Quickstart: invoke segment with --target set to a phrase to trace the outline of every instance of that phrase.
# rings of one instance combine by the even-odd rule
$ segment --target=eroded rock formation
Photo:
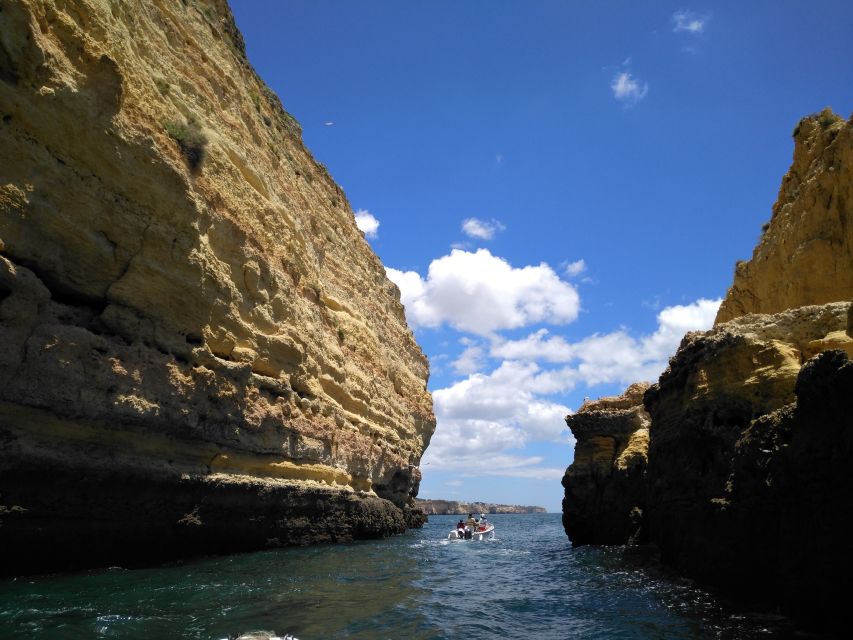
[[[565,489],[563,504],[563,525],[573,545],[637,543],[642,540],[642,520],[645,488],[643,482],[647,461],[649,434],[649,417],[643,406],[643,394],[649,388],[649,383],[636,383],[628,387],[623,395],[584,402],[577,412],[566,417],[566,421],[576,440],[574,460],[567,470],[562,482]]]
[[[588,477],[609,477],[608,448],[578,436],[576,455],[591,470],[576,480],[567,475],[564,510],[568,534],[579,543],[628,543],[638,538],[628,530],[614,537],[613,528],[573,530],[572,523],[594,523],[601,513],[625,513],[624,495],[636,496],[643,513],[641,536],[657,546],[664,562],[691,576],[750,602],[781,608],[812,626],[836,633],[847,632],[842,599],[853,583],[853,557],[847,537],[853,523],[853,468],[849,463],[853,454],[853,351],[853,226],[849,225],[852,179],[853,125],[828,111],[803,119],[795,132],[796,147],[793,166],[785,177],[772,218],[750,262],[738,264],[734,282],[711,331],[687,334],[660,380],[646,392],[643,401],[650,418],[647,470],[618,492],[596,494]],[[625,432],[624,422],[617,421],[594,432],[600,443]],[[597,450],[601,460],[597,468],[589,463]],[[585,421],[583,409],[575,420]]]
[[[805,486],[817,490],[827,478],[827,452],[837,447],[839,456],[847,445],[841,432],[847,426],[853,439],[853,416],[835,412],[829,422],[808,423],[817,413],[802,404],[809,385],[817,384],[813,372],[831,353],[833,363],[853,352],[853,329],[850,325],[850,302],[802,307],[771,315],[748,315],[717,326],[709,332],[688,334],[659,382],[646,393],[645,404],[652,418],[646,486],[646,522],[649,539],[659,546],[663,560],[686,574],[751,599],[778,601],[784,572],[783,554],[800,564],[825,552],[814,548],[814,536],[808,535],[791,547],[780,533],[781,517],[796,523],[806,505],[801,499]],[[834,481],[818,491],[838,499],[837,513],[851,512]],[[845,376],[827,373],[825,383],[831,388],[830,395],[842,392]],[[832,472],[842,484],[851,482],[851,474],[835,463]],[[807,442],[836,437],[833,445]]]
[[[427,362],[406,325],[397,289],[357,228],[343,192],[303,146],[299,126],[249,66],[240,35],[224,0],[108,4],[94,0],[1,0],[0,5],[0,485],[0,567],[9,572],[388,534],[419,522],[411,508],[420,477],[418,463],[434,428]]]

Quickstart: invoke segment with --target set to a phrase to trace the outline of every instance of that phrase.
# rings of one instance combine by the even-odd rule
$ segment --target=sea
[[[446,538],[458,516],[433,516],[422,529],[386,539],[331,546],[285,549],[199,559],[145,569],[108,568],[76,573],[0,580],[0,639],[236,639],[408,639],[711,639],[806,638],[779,615],[741,609],[661,567],[647,551],[623,547],[570,547],[558,514],[492,515],[496,537],[481,541],[451,541]]]

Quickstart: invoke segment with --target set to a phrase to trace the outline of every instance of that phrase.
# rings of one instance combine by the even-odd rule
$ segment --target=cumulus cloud
[[[357,227],[369,238],[376,238],[378,234],[378,230],[380,223],[377,218],[372,215],[368,210],[360,209],[355,212],[355,219]]]
[[[456,373],[465,375],[473,373],[482,369],[485,363],[486,352],[482,345],[476,344],[466,340],[468,346],[462,352],[456,360],[452,362],[452,367]]]
[[[571,277],[575,277],[586,271],[587,266],[584,259],[580,259],[566,265],[565,270],[566,274]]]
[[[433,393],[436,415],[442,419],[456,422],[470,421],[500,425],[500,439],[496,441],[503,449],[509,444],[520,446],[530,439],[551,441],[558,440],[566,428],[561,419],[568,411],[567,407],[538,397],[540,368],[536,363],[506,361],[489,374],[475,373],[449,387],[437,390]]]
[[[628,106],[636,104],[648,95],[649,85],[636,78],[633,77],[630,71],[621,71],[616,74],[611,83],[611,87],[614,97]]]
[[[698,34],[702,33],[708,20],[708,16],[700,16],[692,11],[682,10],[673,14],[672,19],[674,32],[685,32],[691,34]]]
[[[488,221],[475,218],[466,218],[462,224],[462,229],[465,234],[472,238],[476,238],[486,240],[492,239],[496,233],[505,229],[505,226],[500,222],[494,219]]]
[[[505,341],[498,339],[492,345],[490,350],[492,357],[509,360],[532,361],[541,361],[555,363],[563,363],[570,362],[574,357],[575,351],[572,344],[568,343],[562,336],[550,336],[548,329],[541,329],[524,338],[517,340]]]
[[[447,387],[436,390],[433,395],[438,427],[423,460],[433,468],[458,470],[463,475],[499,475],[530,478],[560,478],[564,470],[542,467],[542,457],[514,454],[532,442],[573,442],[563,420],[570,408],[551,398],[556,394],[565,393],[580,385],[592,386],[608,383],[627,384],[641,380],[655,380],[665,368],[669,357],[674,353],[684,333],[711,327],[721,300],[701,299],[689,304],[669,306],[658,313],[656,331],[636,338],[625,329],[603,334],[597,334],[572,342],[543,328],[519,340],[507,340],[491,334],[488,355],[502,362],[489,373],[475,372]],[[465,339],[466,348],[457,361],[460,373],[472,362],[482,369],[485,351],[483,343]]]
[[[459,330],[478,335],[489,335],[498,330],[517,328],[536,323],[566,324],[576,319],[580,306],[578,293],[572,285],[562,280],[547,263],[517,268],[483,248],[472,252],[455,249],[450,254],[434,260],[430,264],[426,279],[413,271],[404,272],[386,267],[387,276],[399,287],[409,323],[415,326],[436,327],[447,324]]]
[[[466,474],[485,475],[500,475],[534,478],[559,478],[564,470],[541,468],[542,457],[513,455],[510,451],[521,448],[532,441],[568,441],[569,437],[564,418],[570,410],[564,405],[536,396],[538,366],[534,363],[505,362],[489,374],[476,373],[446,388],[433,392],[438,427],[424,458],[433,468],[454,469]]]
[[[570,343],[561,336],[553,336],[545,329],[541,329],[520,340],[505,341],[494,340],[491,347],[491,356],[497,358],[567,364],[571,366],[544,371],[536,377],[541,389],[565,389],[582,382],[588,386],[606,383],[628,383],[640,380],[655,380],[666,367],[669,357],[674,354],[684,334],[690,331],[710,329],[722,300],[701,299],[690,304],[664,308],[657,316],[658,326],[654,333],[636,338],[623,329],[605,334],[595,334],[579,341]]]

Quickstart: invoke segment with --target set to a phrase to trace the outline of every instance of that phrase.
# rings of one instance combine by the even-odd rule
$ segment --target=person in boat
[[[476,529],[477,525],[472,513],[468,513],[468,518],[466,522],[465,531],[464,535],[465,539],[470,539],[473,533]]]
[[[479,530],[484,532],[487,528],[488,530],[489,523],[487,519],[485,514],[481,514],[481,517],[479,521]]]
[[[456,529],[457,537],[462,538],[464,537],[465,527],[465,521],[460,518],[456,526]]]

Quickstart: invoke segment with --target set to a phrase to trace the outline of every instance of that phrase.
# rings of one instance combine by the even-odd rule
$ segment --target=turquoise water
[[[259,631],[306,640],[329,638],[373,639],[530,638],[638,639],[705,638],[744,639],[789,636],[784,619],[740,613],[684,580],[667,575],[642,555],[623,549],[570,548],[557,514],[492,516],[497,535],[495,540],[450,542],[445,537],[457,518],[435,517],[421,530],[385,540],[342,545],[272,551],[207,559],[143,570],[108,569],[77,574],[0,581],[0,638],[43,639],[105,638],[140,639],[178,638],[221,639]]]

